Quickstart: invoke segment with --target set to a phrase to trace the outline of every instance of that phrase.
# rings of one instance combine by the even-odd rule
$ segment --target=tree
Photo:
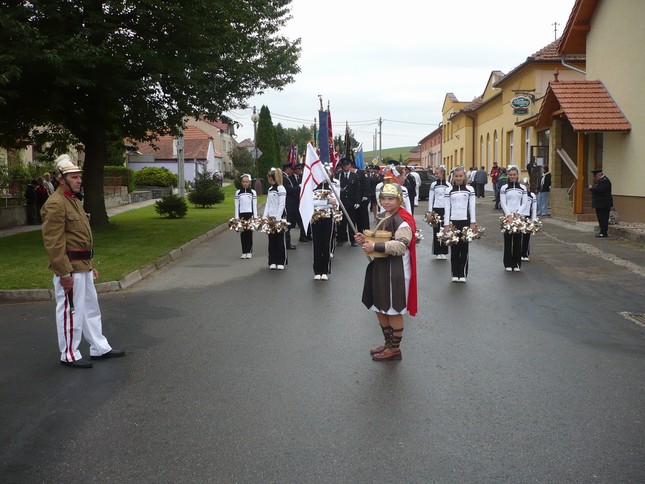
[[[272,123],[271,115],[268,107],[263,105],[260,110],[256,136],[256,142],[257,148],[263,153],[258,159],[258,177],[265,178],[271,167],[279,167],[279,159],[276,152],[275,129]]]
[[[127,138],[148,142],[163,134],[178,134],[183,117],[202,115],[215,120],[225,110],[246,107],[247,98],[271,88],[279,90],[295,78],[301,40],[292,41],[279,34],[289,17],[289,0],[228,0],[194,0],[189,3],[178,0],[159,2],[148,0],[106,0],[99,2],[80,0],[43,0],[24,2],[0,0],[0,146],[19,148],[34,143],[54,142],[55,151],[64,151],[69,146],[83,145],[84,157],[85,206],[94,225],[108,223],[103,196],[103,171],[110,143]]]
[[[189,201],[194,204],[203,208],[209,207],[215,204],[220,203],[224,200],[225,195],[220,186],[213,178],[213,174],[206,170],[205,171],[197,173],[193,185],[193,189],[189,192],[188,197]]]
[[[237,178],[244,173],[250,174],[254,179],[257,175],[252,153],[247,149],[236,147],[230,151],[229,155],[236,171]]]

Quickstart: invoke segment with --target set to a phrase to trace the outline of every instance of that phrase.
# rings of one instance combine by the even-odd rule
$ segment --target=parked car
[[[419,200],[428,200],[430,187],[431,185],[436,179],[432,173],[427,170],[415,170],[419,175],[421,180],[421,184],[418,190]]]

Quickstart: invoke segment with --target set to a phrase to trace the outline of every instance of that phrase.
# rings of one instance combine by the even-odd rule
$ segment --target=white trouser
[[[59,346],[61,353],[61,361],[74,362],[83,357],[78,349],[82,334],[90,345],[90,356],[99,356],[108,352],[112,349],[107,340],[102,333],[102,326],[101,315],[96,290],[94,284],[92,271],[72,273],[74,281],[73,292],[73,301],[74,311],[72,312],[69,302],[69,292],[66,296],[60,282],[60,278],[55,275],[53,280],[56,300],[56,317]]]

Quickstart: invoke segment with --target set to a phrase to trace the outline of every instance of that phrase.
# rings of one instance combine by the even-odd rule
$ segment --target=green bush
[[[136,176],[134,170],[130,168],[122,166],[105,166],[104,173],[105,177],[121,178],[121,186],[127,186],[129,194],[135,190],[135,180]]]
[[[162,167],[147,167],[136,172],[136,185],[141,186],[175,187],[178,185],[178,177],[166,168]]]
[[[182,218],[187,214],[188,206],[185,199],[173,194],[164,197],[155,203],[155,211],[160,215],[169,218]]]
[[[215,204],[220,203],[224,200],[225,196],[219,184],[214,179],[213,181],[212,173],[206,171],[196,174],[196,178],[193,184],[192,189],[188,194],[188,198],[190,202],[202,208],[210,207]]]

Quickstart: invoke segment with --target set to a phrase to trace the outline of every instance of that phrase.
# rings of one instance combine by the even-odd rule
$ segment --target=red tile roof
[[[184,130],[184,159],[206,159],[208,150],[209,134],[194,126],[187,126]],[[171,160],[176,159],[176,155],[173,155],[173,145],[174,137],[170,135],[162,136],[153,143],[158,149],[146,143],[139,143],[137,150],[143,154],[152,154],[156,160]],[[215,157],[221,157],[221,154],[215,149]]]
[[[631,125],[611,96],[602,82],[598,80],[592,81],[588,80],[584,81],[553,81],[549,83],[535,126],[548,126],[551,122],[551,113],[561,109],[564,113],[575,131],[599,132],[612,131],[631,131]]]

